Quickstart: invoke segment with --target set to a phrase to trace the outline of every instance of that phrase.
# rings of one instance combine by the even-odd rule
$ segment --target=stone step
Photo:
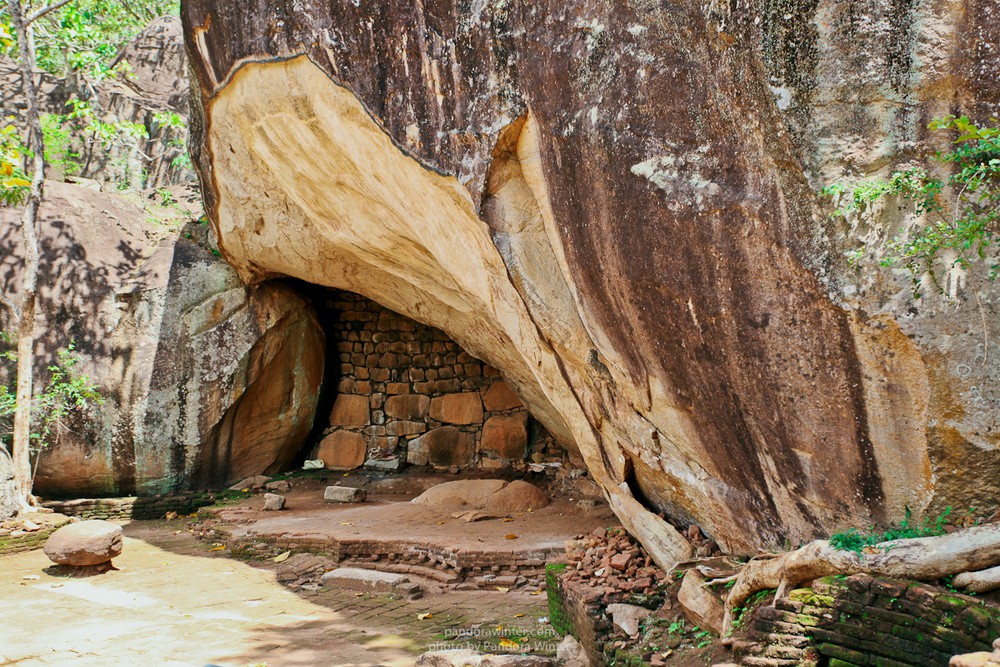
[[[385,592],[398,592],[410,596],[420,596],[421,592],[419,585],[413,584],[405,574],[387,572],[371,569],[352,567],[339,567],[324,574],[321,578],[321,583],[326,586],[356,590],[369,590]]]

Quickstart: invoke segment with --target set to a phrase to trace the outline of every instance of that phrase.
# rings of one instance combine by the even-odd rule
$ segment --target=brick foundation
[[[266,558],[284,551],[305,552],[327,556],[340,566],[361,567],[380,571],[411,574],[427,577],[447,584],[460,585],[464,588],[493,589],[497,587],[518,588],[524,587],[539,588],[544,584],[546,563],[563,560],[565,556],[563,549],[557,548],[528,551],[481,551],[454,549],[409,542],[369,540],[338,540],[327,537],[320,538],[298,537],[291,539],[255,537],[234,540],[223,534],[233,553],[247,557]]]
[[[991,650],[991,641],[1000,636],[1000,609],[981,600],[925,584],[857,575],[844,579],[829,577],[816,581],[812,587],[794,590],[774,607],[766,605],[754,611],[748,641],[737,644],[744,667],[781,667],[793,665],[903,667],[946,666],[954,654]]]

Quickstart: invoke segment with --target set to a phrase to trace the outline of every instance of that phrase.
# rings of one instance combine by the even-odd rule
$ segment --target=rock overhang
[[[709,20],[693,10],[670,16],[629,6],[613,23],[599,3],[576,3],[573,17],[548,6],[497,5],[477,13],[391,1],[377,17],[355,8],[293,12],[280,3],[267,11],[241,8],[222,16],[219,3],[195,2],[185,8],[188,44],[204,111],[200,161],[206,192],[225,255],[249,281],[282,274],[358,292],[415,319],[442,328],[470,351],[503,371],[536,415],[557,435],[576,444],[630,530],[660,554],[684,552],[656,512],[699,523],[728,550],[746,552],[855,525],[901,518],[903,507],[922,508],[930,501],[932,484],[926,437],[929,381],[920,353],[891,318],[871,319],[834,303],[802,257],[810,248],[814,206],[752,51],[741,55],[714,39]],[[278,21],[270,34],[257,26],[272,14]]]

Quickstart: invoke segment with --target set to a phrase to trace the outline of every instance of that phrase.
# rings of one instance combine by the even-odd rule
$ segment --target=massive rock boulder
[[[57,430],[54,442],[41,455],[35,491],[47,495],[109,495],[152,494],[193,487],[204,487],[286,468],[299,452],[310,430],[323,371],[323,334],[308,304],[289,288],[276,283],[248,290],[228,265],[193,239],[206,236],[207,227],[194,225],[175,231],[149,220],[144,209],[132,200],[68,184],[48,183],[41,211],[40,237],[41,259],[36,375],[43,382],[58,350],[73,343],[82,360],[77,369],[97,382],[106,402]],[[22,267],[17,209],[0,209],[0,329],[11,331],[19,298]]]
[[[194,153],[222,254],[251,285],[284,275],[360,293],[406,315],[444,330],[470,352],[498,368],[535,416],[568,446],[577,447],[618,515],[665,568],[689,546],[658,514],[698,524],[728,552],[747,552],[803,540],[851,525],[883,523],[946,505],[996,504],[1000,465],[996,400],[998,360],[979,344],[997,332],[992,304],[976,314],[976,294],[957,292],[957,307],[932,294],[913,305],[905,276],[849,267],[842,252],[857,248],[860,232],[830,222],[817,190],[849,169],[865,173],[885,167],[926,147],[925,121],[950,109],[995,114],[1000,36],[996,0],[962,0],[953,3],[847,2],[667,2],[482,2],[248,3],[190,0],[182,14],[193,80]]]

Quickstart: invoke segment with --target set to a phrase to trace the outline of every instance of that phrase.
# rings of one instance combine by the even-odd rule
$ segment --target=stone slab
[[[343,503],[353,503],[364,502],[367,497],[367,490],[359,488],[340,486],[327,486],[324,492],[324,499],[326,502]]]

